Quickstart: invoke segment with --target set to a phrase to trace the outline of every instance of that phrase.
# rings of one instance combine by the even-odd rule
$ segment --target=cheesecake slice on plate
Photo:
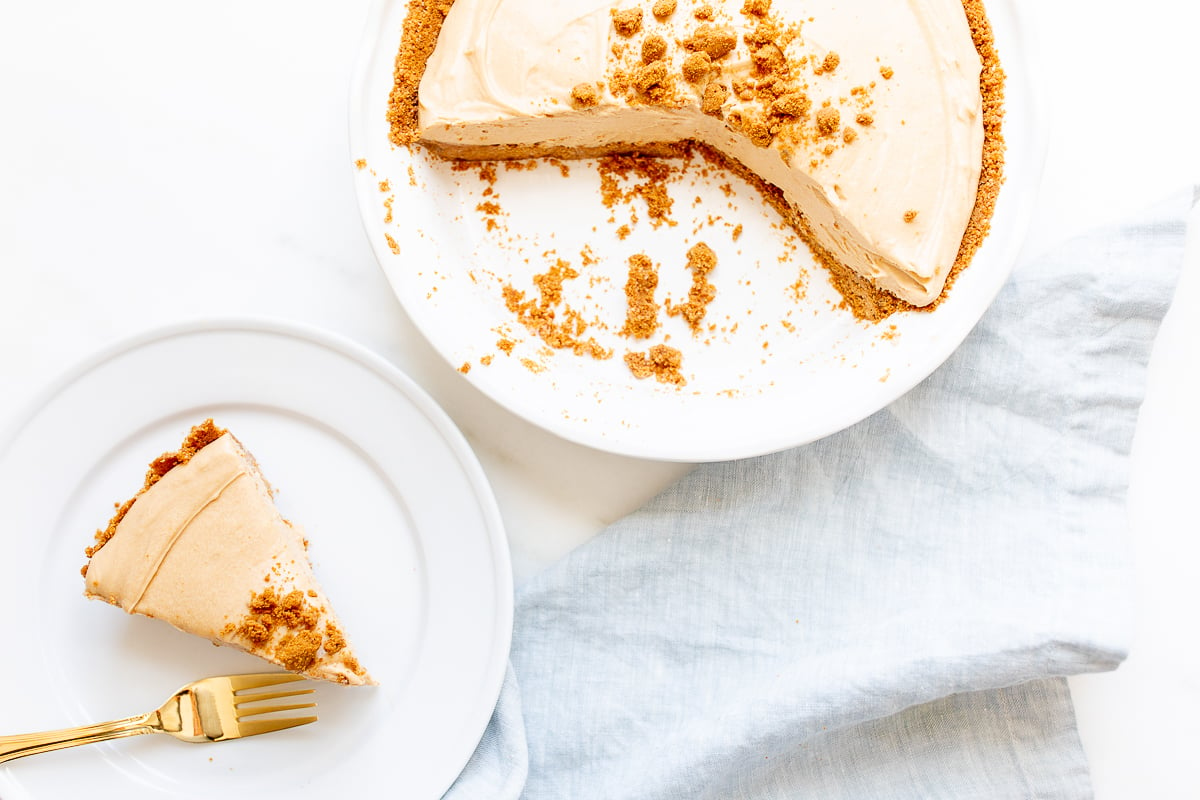
[[[89,560],[83,570],[87,597],[101,599],[134,614],[160,619],[185,632],[240,649],[306,677],[353,685],[375,683],[359,662],[330,603],[313,575],[302,531],[282,517],[255,459],[233,435],[208,419],[192,428],[179,449],[152,461],[143,486],[134,497],[117,507],[116,513],[86,552]]]

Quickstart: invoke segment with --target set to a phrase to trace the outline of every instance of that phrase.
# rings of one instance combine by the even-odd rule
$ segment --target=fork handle
[[[69,747],[150,733],[155,730],[151,722],[152,715],[141,715],[99,724],[23,735],[0,736],[0,764],[24,756],[53,751]]]

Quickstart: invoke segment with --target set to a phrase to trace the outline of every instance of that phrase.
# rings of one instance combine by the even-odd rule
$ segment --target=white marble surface
[[[346,121],[348,83],[366,11],[365,0],[341,3],[213,0],[201,6],[125,0],[102,3],[62,0],[52,3],[0,3],[0,420],[8,420],[57,374],[98,347],[156,325],[216,315],[250,315],[304,321],[350,336],[393,360],[427,388],[467,432],[494,484],[509,531],[518,579],[533,573],[639,504],[687,468],[604,455],[552,438],[496,407],[435,357],[396,304],[363,237],[353,193]],[[1117,673],[1074,680],[1080,723],[1100,798],[1195,796],[1192,762],[1200,749],[1197,611],[1200,531],[1192,501],[1200,442],[1200,336],[1200,235],[1194,235],[1193,258],[1155,353],[1149,398],[1139,427],[1131,505],[1134,561],[1139,573],[1140,638],[1131,660]],[[1200,13],[1168,0],[1128,3],[1027,0],[1042,47],[1043,88],[1055,110],[1045,180],[1026,252],[1037,253],[1097,224],[1120,218],[1200,180],[1200,105],[1194,94],[1195,57],[1189,53]]]

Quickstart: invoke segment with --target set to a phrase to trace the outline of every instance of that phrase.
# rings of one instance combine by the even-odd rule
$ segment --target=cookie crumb
[[[699,242],[687,251],[687,267],[692,273],[693,284],[689,289],[687,302],[678,304],[668,304],[666,310],[669,316],[682,316],[694,335],[701,333],[701,324],[706,314],[708,306],[716,296],[716,287],[707,280],[707,276],[716,266],[717,258],[714,252],[707,244]]]
[[[880,72],[881,76],[886,80],[890,80],[894,75],[894,71],[891,67],[887,66],[880,66]]]
[[[705,52],[715,61],[723,57],[733,50],[737,44],[737,34],[730,28],[705,24],[698,27],[691,37],[682,42],[687,50],[695,52],[701,51]]]
[[[701,110],[704,114],[712,116],[721,116],[723,105],[730,95],[729,88],[718,82],[714,81],[707,84],[702,95]]]
[[[816,115],[816,123],[819,134],[823,137],[834,136],[840,128],[840,112],[835,108],[827,106],[820,109]]]
[[[767,122],[761,117],[754,115],[744,118],[743,131],[751,141],[751,142],[760,147],[766,147],[770,145],[773,140],[773,135]]]
[[[774,116],[801,117],[807,114],[811,107],[811,100],[802,92],[794,92],[784,95],[775,100],[770,106],[769,113]]]
[[[667,49],[667,42],[663,37],[656,35],[649,35],[642,43],[641,55],[643,63],[647,65],[660,60],[665,56]]]
[[[662,344],[658,344],[651,347],[647,353],[635,352],[627,352],[623,359],[635,378],[642,379],[654,376],[658,382],[682,387],[688,383],[680,371],[683,356],[678,349]]]
[[[579,312],[564,303],[563,283],[578,278],[579,273],[560,257],[546,272],[534,276],[532,280],[539,296],[526,298],[526,293],[508,284],[502,285],[502,296],[506,307],[529,332],[537,337],[547,346],[555,350],[568,350],[579,356],[587,355],[600,361],[611,357],[612,351],[599,345],[593,337],[585,337],[589,325]],[[496,345],[507,354],[511,352],[513,343],[502,339]],[[542,367],[525,359],[521,362],[531,369],[529,363]]]
[[[641,67],[635,72],[633,81],[636,89],[641,93],[645,94],[655,87],[661,86],[668,77],[667,65],[663,62],[658,61]]]
[[[337,626],[330,622],[326,622],[324,648],[327,654],[333,655],[342,650],[348,645],[344,635]]]
[[[321,634],[311,631],[302,631],[281,641],[275,652],[275,657],[286,670],[298,672],[307,669],[315,662],[322,640]]]
[[[749,16],[762,17],[766,16],[770,10],[771,0],[746,0],[742,8],[742,13]]]
[[[643,17],[643,12],[640,6],[628,9],[611,11],[612,20],[617,33],[626,38],[631,37],[641,30]]]
[[[696,83],[706,76],[710,70],[712,65],[711,59],[706,52],[696,52],[688,55],[684,60],[682,67],[682,73],[685,80],[690,83]]]
[[[903,216],[905,223],[911,223],[918,217],[919,211],[910,209],[905,212]]]
[[[657,0],[652,7],[652,14],[658,21],[663,21],[673,15],[677,7],[677,0]]]
[[[597,105],[599,101],[599,94],[596,88],[593,84],[584,82],[576,85],[571,91],[571,98],[574,105],[581,108],[587,108]]]
[[[658,274],[656,266],[645,254],[638,253],[630,257],[628,274],[625,290],[627,301],[626,319],[620,334],[628,337],[642,339],[650,337],[660,326],[657,314],[658,308],[654,296],[658,283]]]

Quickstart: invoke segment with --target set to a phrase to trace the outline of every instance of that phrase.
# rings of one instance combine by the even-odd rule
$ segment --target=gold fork
[[[316,703],[305,703],[261,706],[248,704],[269,700],[312,694],[312,689],[244,694],[240,692],[304,680],[304,676],[279,672],[213,677],[193,682],[183,687],[158,709],[146,714],[105,723],[33,734],[0,737],[0,763],[25,756],[86,744],[150,733],[166,733],[187,742],[215,742],[267,733],[316,722],[317,716],[258,719],[246,718],[269,713],[315,708]]]

